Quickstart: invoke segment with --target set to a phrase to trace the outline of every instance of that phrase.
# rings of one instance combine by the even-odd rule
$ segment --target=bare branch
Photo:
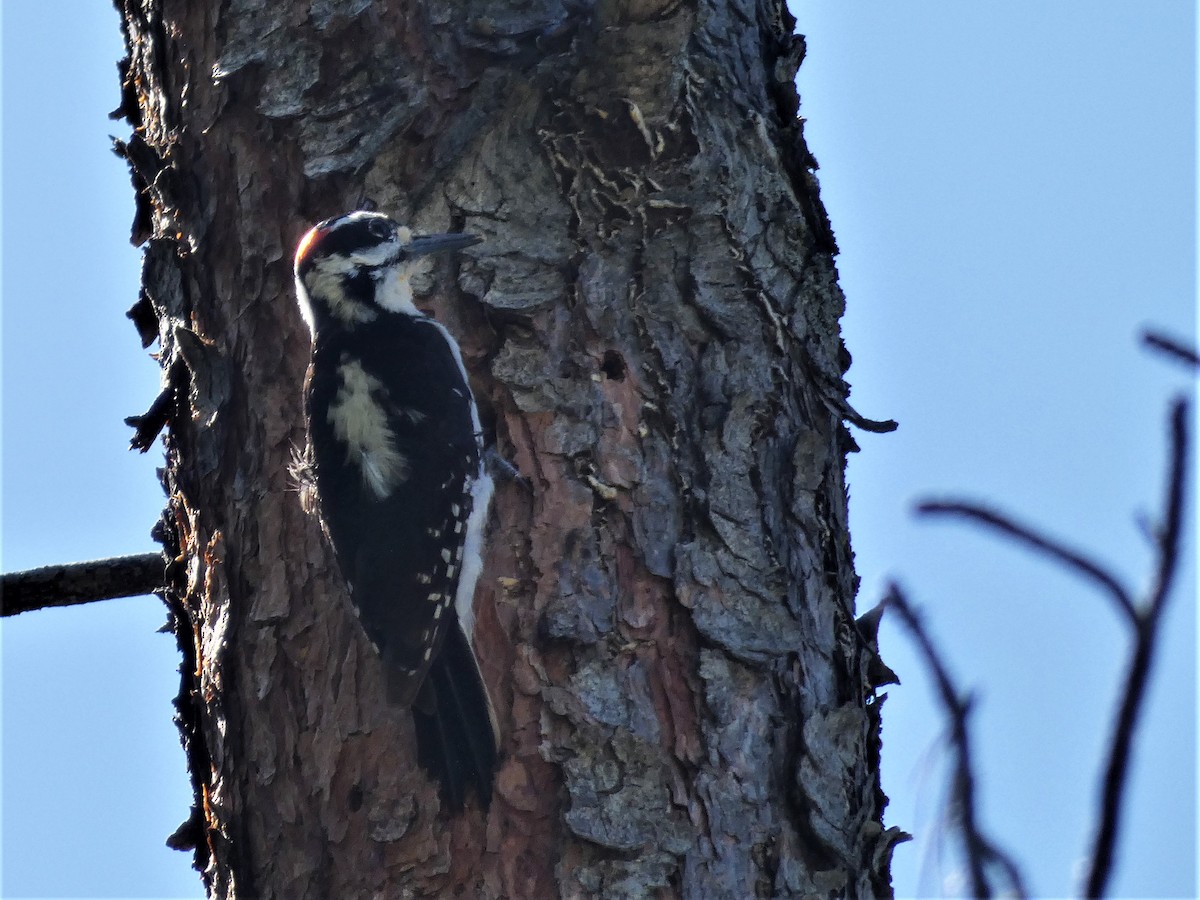
[[[1179,341],[1165,336],[1160,333],[1147,330],[1142,333],[1142,341],[1145,346],[1161,351],[1166,355],[1184,363],[1200,371],[1200,354],[1194,349]]]
[[[163,586],[165,564],[161,553],[144,554],[61,565],[3,574],[0,578],[0,614],[7,616],[44,608],[74,605],[116,598],[149,594]]]
[[[952,681],[939,653],[924,628],[919,615],[909,604],[897,585],[890,584],[883,603],[895,610],[911,633],[935,679],[941,701],[951,725],[951,742],[955,757],[954,785],[952,794],[971,879],[973,896],[980,898],[992,897],[992,890],[986,876],[986,865],[998,865],[1004,872],[1013,891],[1021,898],[1029,896],[1022,875],[1014,861],[980,832],[976,816],[975,784],[967,719],[971,708],[970,699],[959,694]]]
[[[1058,561],[1070,569],[1094,581],[1108,593],[1128,623],[1136,629],[1138,622],[1138,615],[1129,592],[1117,579],[1100,565],[1055,539],[1045,536],[1003,514],[974,503],[953,501],[927,501],[919,504],[916,511],[920,514],[957,516],[989,526]]]
[[[1148,601],[1147,610],[1148,616],[1160,616],[1176,573],[1182,532],[1183,510],[1187,477],[1187,465],[1189,444],[1188,423],[1190,407],[1186,397],[1176,397],[1171,409],[1171,426],[1170,469],[1166,486],[1165,517],[1162,529],[1158,537],[1160,558],[1155,580]]]
[[[1135,645],[1124,687],[1105,771],[1100,822],[1094,842],[1086,888],[1086,897],[1100,897],[1105,894],[1115,860],[1115,846],[1120,824],[1122,801],[1127,782],[1133,739],[1144,698],[1167,598],[1177,570],[1182,527],[1189,439],[1187,428],[1189,405],[1185,398],[1177,398],[1171,406],[1171,459],[1166,491],[1164,523],[1158,534],[1159,559],[1154,581],[1147,598],[1139,613],[1135,628]]]

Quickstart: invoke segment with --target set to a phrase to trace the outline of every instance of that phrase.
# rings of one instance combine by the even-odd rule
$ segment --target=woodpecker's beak
[[[462,233],[446,233],[429,235],[415,235],[403,249],[406,254],[411,256],[424,255],[459,250],[481,242],[482,238],[475,235]]]

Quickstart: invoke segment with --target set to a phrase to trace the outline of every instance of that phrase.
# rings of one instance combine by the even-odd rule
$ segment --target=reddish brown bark
[[[205,4],[153,0],[124,7],[131,50],[123,109],[138,129],[128,149],[141,204],[134,239],[148,241],[143,287],[159,322],[166,385],[173,390],[163,538],[174,557],[172,606],[187,663],[181,715],[199,802],[177,843],[194,846],[210,895],[302,898],[461,893],[493,897],[618,896],[886,895],[893,831],[884,832],[878,776],[878,704],[865,674],[870,650],[856,629],[843,471],[848,437],[834,248],[800,130],[793,79],[803,47],[782,4],[622,3],[606,6],[419,3]],[[460,340],[500,448],[529,480],[500,485],[478,602],[480,652],[506,737],[493,808],[448,819],[414,758],[409,718],[385,707],[377,665],[347,605],[324,540],[301,506],[287,467],[302,436],[300,385],[309,343],[291,297],[290,251],[308,223],[356,206],[364,195],[419,229],[462,224],[487,242],[436,269],[417,291]]]

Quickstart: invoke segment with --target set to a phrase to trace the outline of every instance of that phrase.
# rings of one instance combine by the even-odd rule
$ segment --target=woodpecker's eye
[[[369,222],[368,229],[369,233],[382,241],[390,239],[392,235],[392,230],[388,223],[382,219],[374,219]]]

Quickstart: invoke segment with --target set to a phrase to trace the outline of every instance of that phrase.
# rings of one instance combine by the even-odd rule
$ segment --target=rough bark
[[[833,243],[800,129],[793,79],[804,49],[781,2],[488,2],[317,0],[310,4],[128,0],[123,10],[130,47],[122,111],[137,128],[126,146],[140,203],[133,239],[146,242],[144,293],[157,318],[169,415],[162,538],[173,558],[171,604],[185,661],[180,711],[198,802],[174,843],[193,847],[210,896],[312,898],[454,893],[484,896],[887,896],[894,830],[884,831],[878,775],[879,701],[866,671],[874,650],[854,624],[855,579],[846,522],[844,353]],[[462,225],[487,242],[434,270],[418,292],[460,339],[500,449],[530,481],[500,485],[478,601],[480,651],[505,732],[505,756],[491,810],[448,819],[414,760],[410,722],[385,706],[377,663],[353,619],[317,524],[304,513],[287,469],[302,436],[300,387],[309,342],[292,300],[290,252],[309,223],[357,206],[364,196],[420,230]]]

